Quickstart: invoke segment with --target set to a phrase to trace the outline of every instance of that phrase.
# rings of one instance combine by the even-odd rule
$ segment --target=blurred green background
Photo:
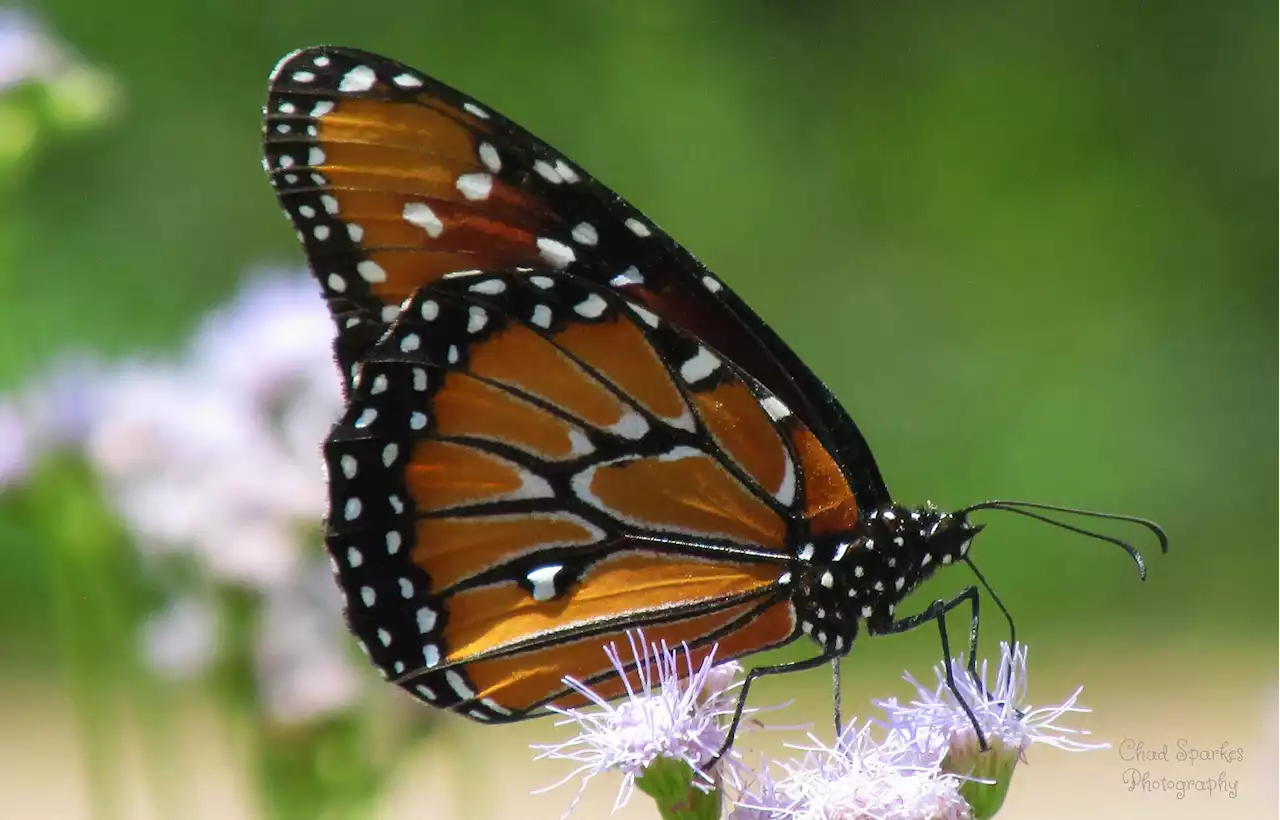
[[[7,157],[0,228],[0,393],[18,388],[71,348],[111,357],[179,348],[205,311],[229,298],[255,266],[301,267],[301,254],[259,167],[259,118],[268,70],[286,50],[323,41],[358,46],[411,63],[486,102],[559,148],[655,219],[749,301],[835,390],[870,441],[894,495],[953,508],[995,496],[1144,514],[1164,524],[1173,544],[1168,557],[1149,552],[1150,580],[1143,586],[1120,551],[1012,517],[993,517],[974,554],[1036,652],[1073,682],[1097,686],[1074,668],[1109,668],[1116,686],[1165,685],[1136,695],[1147,701],[1186,694],[1169,670],[1183,663],[1204,681],[1256,681],[1274,694],[1277,636],[1277,331],[1275,3],[1007,2],[469,3],[309,0],[209,3],[49,0],[27,9],[112,84],[109,112],[94,127],[54,129]],[[20,694],[77,687],[54,605],[58,572],[23,514],[0,502],[0,684]],[[921,670],[936,659],[936,633],[856,650],[847,667],[883,692],[906,662]],[[802,696],[823,708],[826,679],[808,675]],[[916,602],[968,581],[943,575]],[[1171,807],[1146,800],[1128,804],[1129,817]],[[996,611],[989,607],[985,636],[1000,635]],[[447,735],[489,730],[450,724]]]

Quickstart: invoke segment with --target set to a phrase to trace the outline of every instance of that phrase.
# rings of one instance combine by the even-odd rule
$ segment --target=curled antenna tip
[[[1063,514],[1117,521],[1139,525],[1153,533],[1157,539],[1162,553],[1168,553],[1168,538],[1163,528],[1151,520],[1129,515],[1107,513],[1032,502],[1004,500],[993,500],[975,504],[955,514],[962,517],[971,512],[982,510],[999,510],[1016,513],[1072,532],[1119,546],[1130,556],[1137,566],[1141,580],[1146,581],[1147,573],[1145,562],[1138,550],[1126,541],[1103,533],[1086,529],[1031,511],[1038,510],[1057,512]]]

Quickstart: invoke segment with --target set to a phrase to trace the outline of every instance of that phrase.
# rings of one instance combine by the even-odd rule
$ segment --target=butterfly
[[[949,659],[945,614],[971,606],[970,669],[977,645],[978,592],[975,586],[905,617],[896,608],[939,567],[962,562],[993,593],[970,559],[974,511],[1008,510],[1117,544],[1146,572],[1140,554],[1127,542],[1045,516],[1047,510],[1145,525],[1167,550],[1165,533],[1149,520],[1014,501],[989,501],[954,512],[894,502],[861,433],[828,388],[731,289],[647,217],[562,154],[490,108],[401,63],[356,49],[322,46],[292,52],[274,67],[264,112],[264,168],[336,322],[335,356],[344,378],[346,409],[323,446],[330,486],[326,539],[352,631],[377,671],[420,700],[483,722],[512,722],[583,702],[565,677],[588,684],[605,699],[626,693],[602,648],[641,627],[649,640],[688,645],[694,661],[739,658],[807,637],[817,646],[813,657],[749,671],[726,749],[753,679],[832,663],[835,673],[862,629],[875,636],[936,624]]]

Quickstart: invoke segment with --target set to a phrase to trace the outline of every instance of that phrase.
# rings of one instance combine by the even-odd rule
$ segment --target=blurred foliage
[[[230,295],[240,275],[265,261],[301,265],[301,256],[258,165],[259,111],[270,66],[289,49],[329,41],[384,52],[467,90],[546,138],[653,216],[752,303],[835,389],[865,432],[897,497],[956,506],[990,497],[1016,497],[1150,515],[1170,530],[1171,555],[1150,557],[1151,580],[1141,589],[1119,552],[1020,520],[993,520],[975,555],[1029,637],[1053,628],[1116,642],[1216,635],[1274,648],[1276,551],[1276,313],[1275,4],[1170,2],[808,3],[452,3],[394,0],[267,0],[251,3],[47,0],[36,9],[51,29],[112,78],[113,117],[94,130],[64,127],[27,142],[0,187],[0,385],[13,388],[71,348],[113,354],[177,346],[207,308]],[[0,647],[32,656],[55,644],[55,562],[39,529],[11,505],[0,505]],[[0,146],[53,109],[28,92],[22,121],[0,110]],[[92,528],[95,514],[68,502],[62,526]]]

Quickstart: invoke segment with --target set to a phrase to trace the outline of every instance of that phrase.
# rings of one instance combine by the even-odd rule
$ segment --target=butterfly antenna
[[[1125,522],[1144,527],[1156,536],[1162,553],[1168,553],[1168,537],[1162,528],[1154,522],[1140,517],[1087,510],[1033,502],[1002,500],[994,500],[979,503],[959,511],[957,516],[964,516],[972,512],[983,510],[1001,510],[1025,516],[1059,528],[1119,546],[1134,560],[1142,580],[1146,580],[1146,565],[1140,553],[1127,541],[1102,533],[1068,523],[1031,511],[1040,510],[1085,517]]]

